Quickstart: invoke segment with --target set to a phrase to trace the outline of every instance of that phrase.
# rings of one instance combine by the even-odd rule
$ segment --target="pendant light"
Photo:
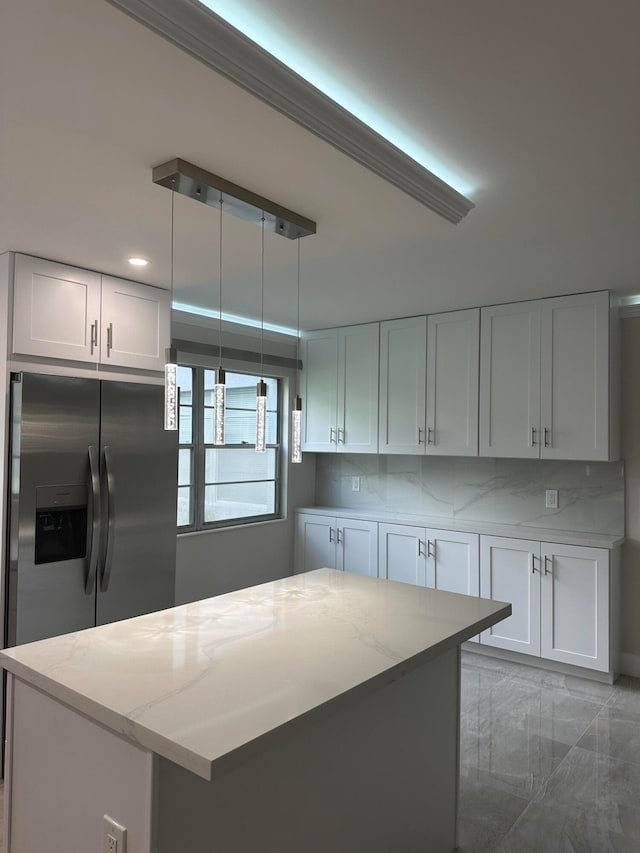
[[[223,265],[223,199],[221,194],[219,205],[219,311],[218,338],[219,362],[215,374],[214,397],[214,446],[221,446],[225,445],[225,415],[226,395],[225,372],[222,367],[222,287]]]
[[[296,352],[297,356],[296,361],[296,392],[291,417],[291,463],[296,464],[302,462],[302,401],[299,391],[300,340],[300,237],[297,241],[297,327]]]
[[[170,346],[165,349],[164,388],[164,430],[178,431],[178,419],[177,354],[176,350],[172,345],[172,315],[174,280],[174,211],[175,193],[172,189],[171,198],[171,231],[170,254],[170,295],[169,318],[169,336]]]
[[[261,378],[257,385],[256,412],[256,437],[255,448],[256,452],[262,453],[266,452],[266,418],[267,396],[267,387],[264,381],[263,368],[264,346],[264,268],[265,246],[265,217],[263,212],[261,224],[262,225],[261,236],[261,354]]]

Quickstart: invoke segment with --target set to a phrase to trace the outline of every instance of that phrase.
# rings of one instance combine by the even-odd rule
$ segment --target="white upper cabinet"
[[[337,448],[339,452],[378,453],[378,396],[379,374],[379,323],[342,328],[338,330],[338,387],[337,410]]]
[[[617,360],[613,358],[610,337],[611,316],[607,291],[481,309],[480,454],[486,456],[528,457],[551,459],[607,460],[616,457],[616,407],[610,399],[616,384]]]
[[[377,453],[378,447],[379,323],[305,333],[303,341],[303,450],[313,452]]]
[[[609,456],[609,296],[607,292],[549,299],[542,302],[541,393],[541,458],[553,459],[607,460]]]
[[[423,454],[426,437],[425,422],[427,343],[427,318],[423,316],[380,323],[379,453]]]
[[[478,455],[478,441],[479,308],[380,323],[380,422],[379,445],[381,453],[452,455]]]
[[[98,363],[107,366],[156,371],[162,371],[164,364],[164,349],[170,345],[170,292],[151,286],[122,280],[16,253],[14,281],[14,316],[12,352],[19,355]]]
[[[540,436],[540,301],[490,307],[481,309],[480,417],[480,455],[494,457],[539,457]]]
[[[100,355],[99,336],[101,275],[37,258],[16,254],[15,259],[13,345],[12,350],[15,354],[90,362],[98,362]]]
[[[108,365],[150,370],[162,370],[165,362],[165,348],[170,346],[169,334],[171,305],[169,292],[164,290],[110,277],[102,276],[102,316],[101,361]]]
[[[426,454],[478,456],[478,402],[480,309],[472,309],[428,316],[427,339],[427,385]]]
[[[542,633],[541,655],[545,658],[601,671],[609,670],[610,642],[609,552],[602,549],[542,543]]]
[[[302,375],[303,411],[303,449],[312,452],[335,451],[337,444],[337,419],[336,415],[337,397],[338,353],[337,343],[338,329],[307,332],[302,342],[302,353],[303,371]]]

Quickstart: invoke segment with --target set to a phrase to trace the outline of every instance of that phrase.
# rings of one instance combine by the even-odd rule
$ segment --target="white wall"
[[[622,328],[622,453],[625,460],[626,516],[626,540],[623,549],[622,572],[622,637],[623,671],[640,677],[640,620],[638,616],[640,609],[640,395],[638,389],[640,378],[640,316],[623,319]]]
[[[315,457],[306,453],[302,465],[292,465],[287,462],[283,467],[282,498],[283,519],[279,520],[177,535],[176,603],[181,604],[269,581],[293,573],[294,522],[293,511],[296,506],[314,504],[315,484]],[[272,367],[265,363],[265,374],[282,376],[287,386],[285,396],[287,403],[284,407],[282,424],[283,442],[287,442],[292,397],[295,393],[295,369]],[[217,344],[217,329],[211,326],[174,323],[173,338]],[[277,336],[265,339],[265,353],[296,359],[296,349],[290,340]],[[226,332],[222,346],[254,351],[259,350],[259,340],[253,336],[239,336]],[[226,358],[223,366],[229,370],[260,372],[256,363],[231,362]],[[216,367],[217,363],[204,357],[184,354],[183,359],[186,363]],[[285,459],[289,455],[284,447]]]

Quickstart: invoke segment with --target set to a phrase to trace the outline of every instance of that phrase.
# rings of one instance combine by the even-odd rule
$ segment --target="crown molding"
[[[467,198],[422,166],[209,9],[195,0],[107,0],[112,4],[159,34],[365,167],[452,223],[458,223],[475,205]]]

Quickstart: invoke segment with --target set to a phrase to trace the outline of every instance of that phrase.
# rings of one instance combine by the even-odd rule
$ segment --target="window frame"
[[[283,431],[283,398],[285,382],[281,376],[265,373],[265,378],[275,379],[277,386],[276,426],[277,440],[275,444],[267,444],[267,449],[275,449],[274,496],[274,512],[255,515],[227,518],[209,522],[204,520],[206,479],[206,449],[215,446],[204,442],[205,384],[205,371],[216,369],[210,366],[186,363],[181,360],[178,366],[192,370],[192,444],[178,442],[179,450],[192,448],[191,463],[191,493],[192,499],[191,514],[192,522],[188,525],[177,525],[177,534],[180,535],[278,520],[282,519]],[[256,377],[256,373],[248,366],[243,369],[227,369],[227,373]],[[218,449],[247,449],[254,448],[255,444],[239,445],[231,444]],[[259,479],[257,482],[271,482]],[[180,394],[178,400],[180,408]]]

